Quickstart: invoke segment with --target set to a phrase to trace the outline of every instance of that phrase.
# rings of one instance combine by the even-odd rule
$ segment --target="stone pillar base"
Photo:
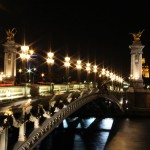
[[[132,84],[133,88],[136,89],[144,89],[143,80],[138,80],[140,81],[133,81]]]
[[[134,88],[133,87],[129,87],[127,90],[127,92],[135,93],[134,92]]]

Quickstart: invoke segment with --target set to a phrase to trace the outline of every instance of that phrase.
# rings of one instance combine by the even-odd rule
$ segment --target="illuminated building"
[[[149,78],[149,67],[146,63],[145,58],[142,58],[142,76],[145,78]]]

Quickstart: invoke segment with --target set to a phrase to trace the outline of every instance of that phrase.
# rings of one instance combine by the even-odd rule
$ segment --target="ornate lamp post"
[[[27,68],[27,72],[29,75],[29,82],[33,81],[31,82],[34,83],[34,73],[36,70],[35,66],[34,68],[30,68],[30,66],[28,70]],[[32,78],[33,77],[31,81],[31,74],[33,75]]]
[[[114,75],[111,71],[110,73],[110,79],[112,84],[111,85],[111,89],[109,90],[113,90],[113,87]]]
[[[29,50],[29,46],[24,46],[26,45],[22,46],[21,45],[21,50],[20,57],[22,60],[23,66],[23,70],[25,77],[24,81],[25,79],[25,84],[27,81],[26,74],[26,70],[28,67],[28,62],[31,57],[31,55],[35,52],[33,50]]]
[[[103,88],[104,82],[105,78],[104,80],[106,73],[106,69],[104,68],[103,67],[100,71],[98,83],[98,89],[102,92],[103,92]]]
[[[76,66],[78,75],[77,74],[78,78],[78,82],[80,83],[80,76],[82,67],[81,64],[81,60],[77,60]]]
[[[26,89],[27,91],[26,87],[27,88],[26,86],[27,80],[26,74],[26,70],[28,67],[28,62],[31,57],[31,55],[35,52],[33,50],[29,50],[29,46],[24,46],[26,45],[22,46],[21,45],[21,49],[20,58],[22,59],[23,71],[24,75],[25,89],[25,97],[27,97]]]
[[[69,73],[70,61],[70,57],[65,57],[64,67],[65,66],[66,67],[66,71],[67,81],[67,93],[69,90]]]
[[[50,88],[50,93],[54,92],[53,91],[52,86],[52,72],[51,68],[54,63],[54,58],[53,60],[54,54],[55,53],[49,52],[47,54],[47,61],[49,74]]]
[[[80,88],[80,78],[82,66],[81,65],[81,60],[77,60],[76,66],[77,70],[77,75],[79,86],[79,90]]]
[[[30,84],[31,80],[31,72],[32,72],[30,68],[26,70],[28,71],[27,72],[29,75],[29,80],[28,80]]]
[[[95,89],[96,87],[96,81],[97,69],[97,65],[95,65],[93,66],[94,78],[94,84],[93,85]]]
[[[87,76],[87,80],[88,88],[89,90],[89,77],[91,69],[91,65],[92,64],[88,63],[86,65]]]
[[[32,71],[33,77],[33,85],[35,81],[35,73],[37,70],[35,67],[31,69],[34,71]]]

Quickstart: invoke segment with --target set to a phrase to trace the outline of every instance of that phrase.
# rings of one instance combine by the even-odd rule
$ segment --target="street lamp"
[[[106,70],[107,69],[104,68],[100,69],[100,72],[98,82],[98,86],[97,86],[100,91],[103,92],[103,88],[106,74]]]
[[[95,65],[93,66],[94,78],[94,85],[93,83],[95,89],[96,87],[96,81],[97,69],[97,65]]]
[[[29,84],[31,81],[31,72],[32,72],[30,68],[28,70],[27,68],[27,72],[29,75]]]
[[[25,82],[27,82],[26,73],[26,68],[28,68],[28,62],[31,57],[31,55],[35,52],[33,50],[29,50],[29,46],[24,46],[26,45],[22,46],[21,45],[21,50],[20,57],[22,60],[23,65],[23,69],[25,77]]]
[[[113,90],[113,85],[114,77],[114,73],[110,72],[110,76],[111,84],[111,90]]]
[[[45,74],[43,73],[41,74],[42,80],[44,83],[44,78]]]
[[[91,65],[92,64],[88,63],[86,65],[87,76],[87,80],[88,88],[89,90],[89,76],[91,69]]]
[[[87,82],[89,82],[89,76],[91,69],[91,64],[89,63],[86,64],[87,77]]]
[[[33,72],[33,85],[35,81],[35,73],[37,70],[37,68],[33,67],[35,68],[31,68],[33,69],[32,74]]]
[[[79,90],[80,88],[80,76],[82,67],[81,64],[81,60],[77,60],[76,66],[77,70],[77,75],[79,86]]]
[[[47,54],[47,61],[49,74],[50,88],[50,93],[52,93],[53,92],[52,87],[52,73],[51,68],[54,63],[54,58],[53,60],[54,54],[55,53],[49,52]]]
[[[69,73],[70,61],[70,57],[65,57],[64,67],[65,66],[66,67],[66,71],[67,81],[67,93],[69,89]]]
[[[35,66],[34,68],[30,68],[30,66],[28,70],[27,68],[27,72],[29,75],[29,82],[31,82],[31,74],[33,75],[32,78],[33,76],[32,81],[33,79],[32,83],[34,83],[34,73],[36,70]]]
[[[80,75],[82,67],[81,64],[81,60],[77,60],[76,66],[78,75],[77,74],[78,78],[78,82],[80,83]]]

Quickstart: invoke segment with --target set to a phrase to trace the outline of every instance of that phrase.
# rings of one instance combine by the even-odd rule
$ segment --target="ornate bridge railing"
[[[50,94],[50,87],[51,89],[50,85],[33,85],[27,84],[23,86],[14,86],[4,87],[0,87],[0,101],[5,100],[21,98],[26,97],[31,97],[32,95],[32,94],[36,96],[38,94],[42,96],[46,96]],[[66,84],[56,84],[54,85],[53,86],[53,90],[54,94],[56,92],[66,92],[68,87],[69,87],[69,91],[73,91],[78,89],[82,89],[80,90],[87,88],[87,85],[85,84],[69,84],[69,86]],[[92,84],[90,84],[90,87],[92,87]]]

